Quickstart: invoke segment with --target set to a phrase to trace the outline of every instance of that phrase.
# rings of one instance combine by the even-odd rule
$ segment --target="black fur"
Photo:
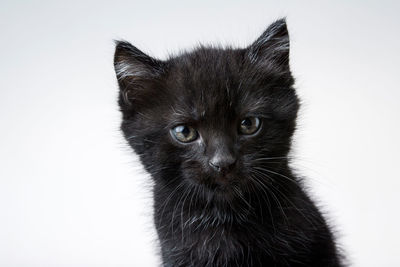
[[[163,266],[341,266],[336,246],[330,229],[321,214],[303,189],[299,178],[294,175],[289,167],[289,152],[299,104],[293,85],[294,81],[289,68],[289,39],[285,21],[279,20],[271,25],[253,44],[244,49],[200,47],[191,52],[181,54],[164,61],[151,58],[127,42],[117,42],[115,57],[115,67],[120,88],[119,104],[123,115],[122,130],[129,144],[140,157],[142,163],[154,180],[154,220],[161,246]],[[174,126],[183,124],[191,126],[199,132],[199,139],[190,143],[179,143],[173,137],[170,131]],[[258,117],[262,120],[261,128],[252,137],[238,134],[238,126],[244,117]],[[229,172],[220,173],[210,168],[209,160],[217,154],[222,161],[228,156],[237,160]]]

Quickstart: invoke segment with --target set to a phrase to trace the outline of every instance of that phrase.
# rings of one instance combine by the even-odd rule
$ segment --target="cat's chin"
[[[234,189],[232,185],[226,185],[222,186],[217,186],[212,193],[218,198],[222,199],[223,200],[231,200],[234,196]]]
[[[236,196],[235,191],[235,187],[237,191],[237,188],[241,186],[239,185],[238,185],[236,180],[232,177],[226,176],[222,177],[219,177],[215,179],[212,183],[203,184],[202,186],[206,187],[208,192],[214,199],[231,201]]]

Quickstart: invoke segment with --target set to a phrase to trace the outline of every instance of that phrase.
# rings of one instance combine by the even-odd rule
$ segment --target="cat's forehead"
[[[172,87],[176,94],[180,95],[196,107],[207,108],[214,106],[218,106],[227,108],[233,106],[239,99],[253,101],[252,96],[256,97],[261,93],[257,91],[257,79],[249,79],[248,68],[244,59],[244,55],[243,50],[233,49],[220,49],[202,48],[191,53],[182,55],[172,61],[172,67],[169,79],[169,87]],[[241,104],[246,104],[245,101]]]
[[[243,58],[244,54],[243,50],[237,49],[229,49],[207,48],[200,48],[189,53],[185,53],[173,60],[173,64],[174,70],[183,76],[188,75],[186,78],[193,78],[194,82],[213,83],[219,84],[228,78],[228,76],[237,75],[240,71],[243,64]]]
[[[190,113],[192,117],[201,118],[225,118],[228,120],[241,114],[255,109],[261,104],[258,90],[255,81],[249,81],[248,76],[243,69],[247,68],[243,62],[243,54],[241,50],[200,49],[192,53],[184,55],[173,60],[173,65],[169,76],[168,87],[174,97],[171,104],[181,113]]]

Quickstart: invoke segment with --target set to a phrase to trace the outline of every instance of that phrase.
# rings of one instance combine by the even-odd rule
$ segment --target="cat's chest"
[[[229,226],[221,226],[210,227],[206,229],[186,229],[186,232],[180,234],[170,235],[168,239],[164,240],[164,249],[168,250],[169,258],[181,259],[182,258],[188,258],[191,262],[195,261],[199,264],[204,264],[211,259],[217,262],[228,262],[232,259],[238,259],[245,249],[247,251],[250,244],[246,244],[245,234],[238,231],[233,232]]]
[[[272,257],[273,253],[281,250],[278,242],[274,242],[274,237],[256,232],[252,232],[245,228],[240,229],[226,225],[200,230],[193,230],[184,234],[184,236],[180,235],[170,236],[170,239],[161,240],[164,259],[168,259],[169,262],[173,263],[172,266],[266,266],[273,265],[276,259]]]

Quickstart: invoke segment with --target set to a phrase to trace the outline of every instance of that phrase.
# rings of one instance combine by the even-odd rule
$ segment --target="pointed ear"
[[[116,41],[116,48],[114,58],[114,66],[120,89],[121,104],[132,105],[131,100],[135,98],[135,95],[139,95],[141,90],[145,89],[146,81],[156,80],[161,76],[164,71],[164,65],[162,61],[153,58],[147,55],[134,46],[127,42],[123,41]]]
[[[289,69],[289,36],[287,28],[285,19],[284,18],[275,22],[268,27],[263,33],[247,50],[247,54],[249,58],[252,63],[260,62],[261,63],[265,62],[272,63],[279,67],[281,67],[285,69]]]

